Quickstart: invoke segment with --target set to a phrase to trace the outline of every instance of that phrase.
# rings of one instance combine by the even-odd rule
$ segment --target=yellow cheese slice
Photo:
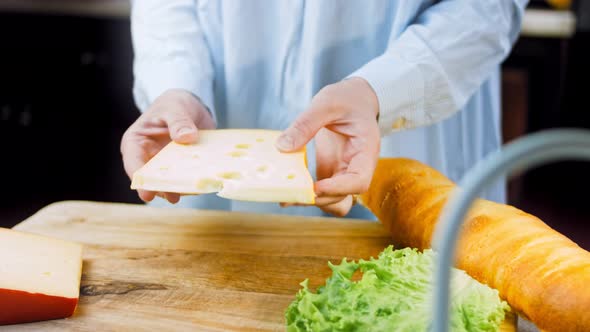
[[[277,202],[313,204],[315,197],[313,182],[306,165],[305,150],[289,153],[281,153],[275,146],[275,142],[281,132],[273,130],[241,129],[224,129],[220,130],[200,130],[198,143],[183,145],[185,144],[170,143],[133,175],[131,188],[155,191],[188,194],[200,194],[217,192],[217,195],[228,199],[263,202]]]
[[[82,269],[82,246],[76,243],[64,241],[37,235],[0,228],[0,325],[28,322],[68,317],[72,315],[78,303],[80,282]]]

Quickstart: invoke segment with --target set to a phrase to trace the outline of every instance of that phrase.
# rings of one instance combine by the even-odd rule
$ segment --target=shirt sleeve
[[[137,106],[143,113],[156,98],[168,89],[183,89],[190,92],[198,98],[211,113],[216,123],[213,99],[213,68],[209,48],[199,22],[196,0],[133,0],[132,4],[131,19],[131,27],[134,52],[134,82],[133,93]]]
[[[522,17],[527,1],[523,0],[448,0],[441,1],[423,11],[412,24],[398,36],[393,36],[385,52],[359,69],[349,76],[365,78],[374,90],[379,100],[379,124],[382,136],[395,131],[429,125],[445,119],[463,107],[471,96],[508,54],[519,32]]]

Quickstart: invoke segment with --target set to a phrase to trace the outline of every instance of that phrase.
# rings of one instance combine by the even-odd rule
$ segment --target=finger
[[[331,119],[329,112],[322,112],[322,110],[318,108],[310,108],[297,117],[297,119],[293,122],[289,128],[287,128],[277,140],[276,147],[283,152],[289,152],[298,150],[304,147],[316,134],[323,127],[330,123]]]
[[[363,193],[367,190],[370,179],[365,175],[357,173],[346,172],[346,173],[333,176],[333,177],[321,180],[316,183],[316,195],[320,196],[339,196]]]
[[[216,125],[216,124],[210,112],[203,106],[203,108],[201,112],[199,112],[199,115],[196,123],[198,124],[197,128],[202,129],[215,129]]]
[[[164,193],[165,197],[170,203],[175,204],[179,202],[180,198],[180,194],[174,193],[170,193],[166,192],[168,193]]]
[[[342,195],[338,196],[322,196],[316,197],[315,204],[315,205],[319,207],[331,205],[339,202],[345,199],[348,196]]]
[[[125,171],[129,178],[132,179],[135,172],[143,166],[146,162],[143,152],[139,151],[130,151],[122,155],[123,159],[123,163]]]
[[[353,203],[352,196],[347,196],[345,199],[333,204],[320,207],[324,212],[331,214],[338,217],[343,217],[347,215],[352,207]]]
[[[345,173],[339,174],[329,178],[321,180],[316,183],[316,194],[319,196],[337,196],[363,193],[367,191],[370,183],[375,166],[377,157],[369,155],[365,152],[361,152],[354,156],[349,165]]]
[[[168,192],[156,192],[154,195],[166,200],[170,203],[174,204],[178,202],[180,198],[181,194]]]
[[[311,206],[311,204],[295,203],[288,203],[282,202],[278,204],[280,205],[280,207],[284,208],[288,207],[292,207],[297,206],[297,207],[302,206]]]
[[[192,143],[196,142],[198,133],[197,131],[197,127],[193,119],[186,112],[180,111],[170,111],[163,113],[163,118],[167,125],[170,133],[170,138],[177,143],[186,144]]]
[[[147,150],[148,151],[149,147],[147,146],[151,142],[144,140],[139,140],[131,138],[126,135],[124,135],[121,142],[121,148],[120,148],[122,156],[124,169],[130,179],[132,179],[134,173],[146,163],[149,158]]]
[[[366,192],[370,184],[370,176],[357,173],[351,173],[349,172],[344,174],[334,176],[317,182],[316,187],[316,194],[321,197],[325,196],[359,195]]]
[[[138,195],[142,201],[146,202],[146,203],[151,201],[155,198],[156,194],[156,192],[143,190],[138,190]]]
[[[164,136],[169,137],[169,131],[167,127],[163,127],[149,126],[149,123],[147,126],[136,129],[135,132],[137,136],[152,137]]]
[[[323,128],[315,135],[316,159],[316,174],[318,181],[332,176],[337,173],[344,173],[348,165],[347,163],[343,162],[342,153],[348,138],[335,132],[330,132],[327,128]]]

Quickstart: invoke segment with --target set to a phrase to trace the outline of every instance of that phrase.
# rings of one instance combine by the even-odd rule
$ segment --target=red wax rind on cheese
[[[31,322],[69,317],[73,314],[78,302],[83,261],[82,256],[83,249],[80,244],[29,233],[0,228],[0,325]]]
[[[31,293],[21,291],[5,289],[0,289],[0,325],[6,325],[46,320],[64,318],[72,316],[76,307],[78,302],[78,298],[69,298]]]

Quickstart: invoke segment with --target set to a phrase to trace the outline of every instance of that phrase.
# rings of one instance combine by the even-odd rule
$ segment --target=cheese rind
[[[78,302],[78,298],[71,298],[19,291],[7,289],[0,289],[0,325],[14,324],[70,317],[74,312]]]
[[[69,317],[74,311],[78,302],[82,263],[82,246],[75,243],[45,237],[37,235],[0,228],[0,325]]]
[[[305,150],[289,153],[283,153],[277,150],[274,144],[281,132],[272,130],[240,129],[225,129],[221,130],[200,130],[198,143],[185,145],[173,142],[169,144],[133,175],[131,188],[154,191],[188,194],[201,194],[217,192],[219,196],[230,199],[263,202],[277,202],[313,204],[315,200],[315,194],[313,188],[313,180],[307,168]]]

